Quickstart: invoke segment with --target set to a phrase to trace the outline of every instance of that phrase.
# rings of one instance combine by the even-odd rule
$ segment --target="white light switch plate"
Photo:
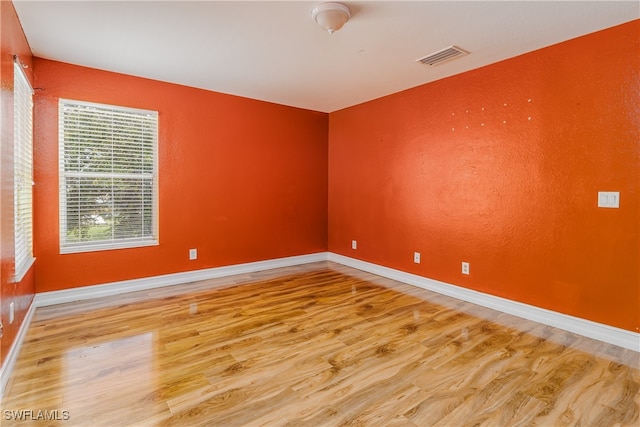
[[[619,208],[620,198],[620,192],[598,192],[598,207],[609,208]]]

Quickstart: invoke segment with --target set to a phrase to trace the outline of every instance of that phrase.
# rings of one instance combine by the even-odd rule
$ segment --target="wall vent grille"
[[[419,59],[415,62],[420,62],[426,65],[431,66],[435,66],[454,59],[468,54],[468,52],[458,47],[454,46],[450,46]]]

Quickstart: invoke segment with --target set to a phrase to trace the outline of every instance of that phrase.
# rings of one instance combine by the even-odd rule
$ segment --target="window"
[[[14,280],[17,282],[21,280],[34,262],[32,244],[32,201],[33,169],[32,165],[33,105],[33,91],[18,59],[14,58],[14,228],[15,260]]]
[[[158,244],[157,222],[157,112],[60,99],[59,106],[60,224],[60,241],[61,253],[78,252],[146,246]]]

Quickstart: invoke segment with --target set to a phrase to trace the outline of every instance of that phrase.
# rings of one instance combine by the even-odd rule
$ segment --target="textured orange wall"
[[[640,21],[636,21],[330,114],[329,121],[329,250],[338,253],[517,301],[633,331],[640,331],[640,243],[639,239],[640,133]],[[597,191],[621,191],[620,209],[597,209]],[[470,276],[461,275],[461,261],[470,262]],[[413,264],[413,251],[422,252],[422,264]],[[350,249],[351,239],[358,240],[358,250]]]
[[[327,160],[328,118],[326,114],[288,107],[171,84],[35,58],[36,86],[41,87],[36,98],[35,159],[35,215],[36,289],[40,292],[283,257],[326,251]],[[58,101],[59,97],[102,103],[113,104],[159,111],[159,165],[160,245],[155,247],[60,255],[58,225]],[[198,261],[188,261],[188,248],[198,248]]]
[[[0,364],[4,361],[33,299],[34,285],[33,269],[18,283],[13,283],[14,257],[14,243],[13,162],[14,128],[13,117],[13,87],[13,56],[18,55],[23,63],[29,66],[26,74],[31,80],[32,55],[12,3],[4,0],[0,2],[0,121],[0,246],[0,310],[4,327],[4,334],[0,340]],[[15,308],[15,321],[9,325],[9,305],[13,301]]]

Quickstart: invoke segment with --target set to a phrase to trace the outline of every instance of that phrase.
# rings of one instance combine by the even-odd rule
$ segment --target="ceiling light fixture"
[[[342,28],[345,23],[351,18],[351,12],[349,8],[343,4],[335,2],[325,2],[317,5],[311,12],[312,16],[316,23],[331,34],[336,31]]]

